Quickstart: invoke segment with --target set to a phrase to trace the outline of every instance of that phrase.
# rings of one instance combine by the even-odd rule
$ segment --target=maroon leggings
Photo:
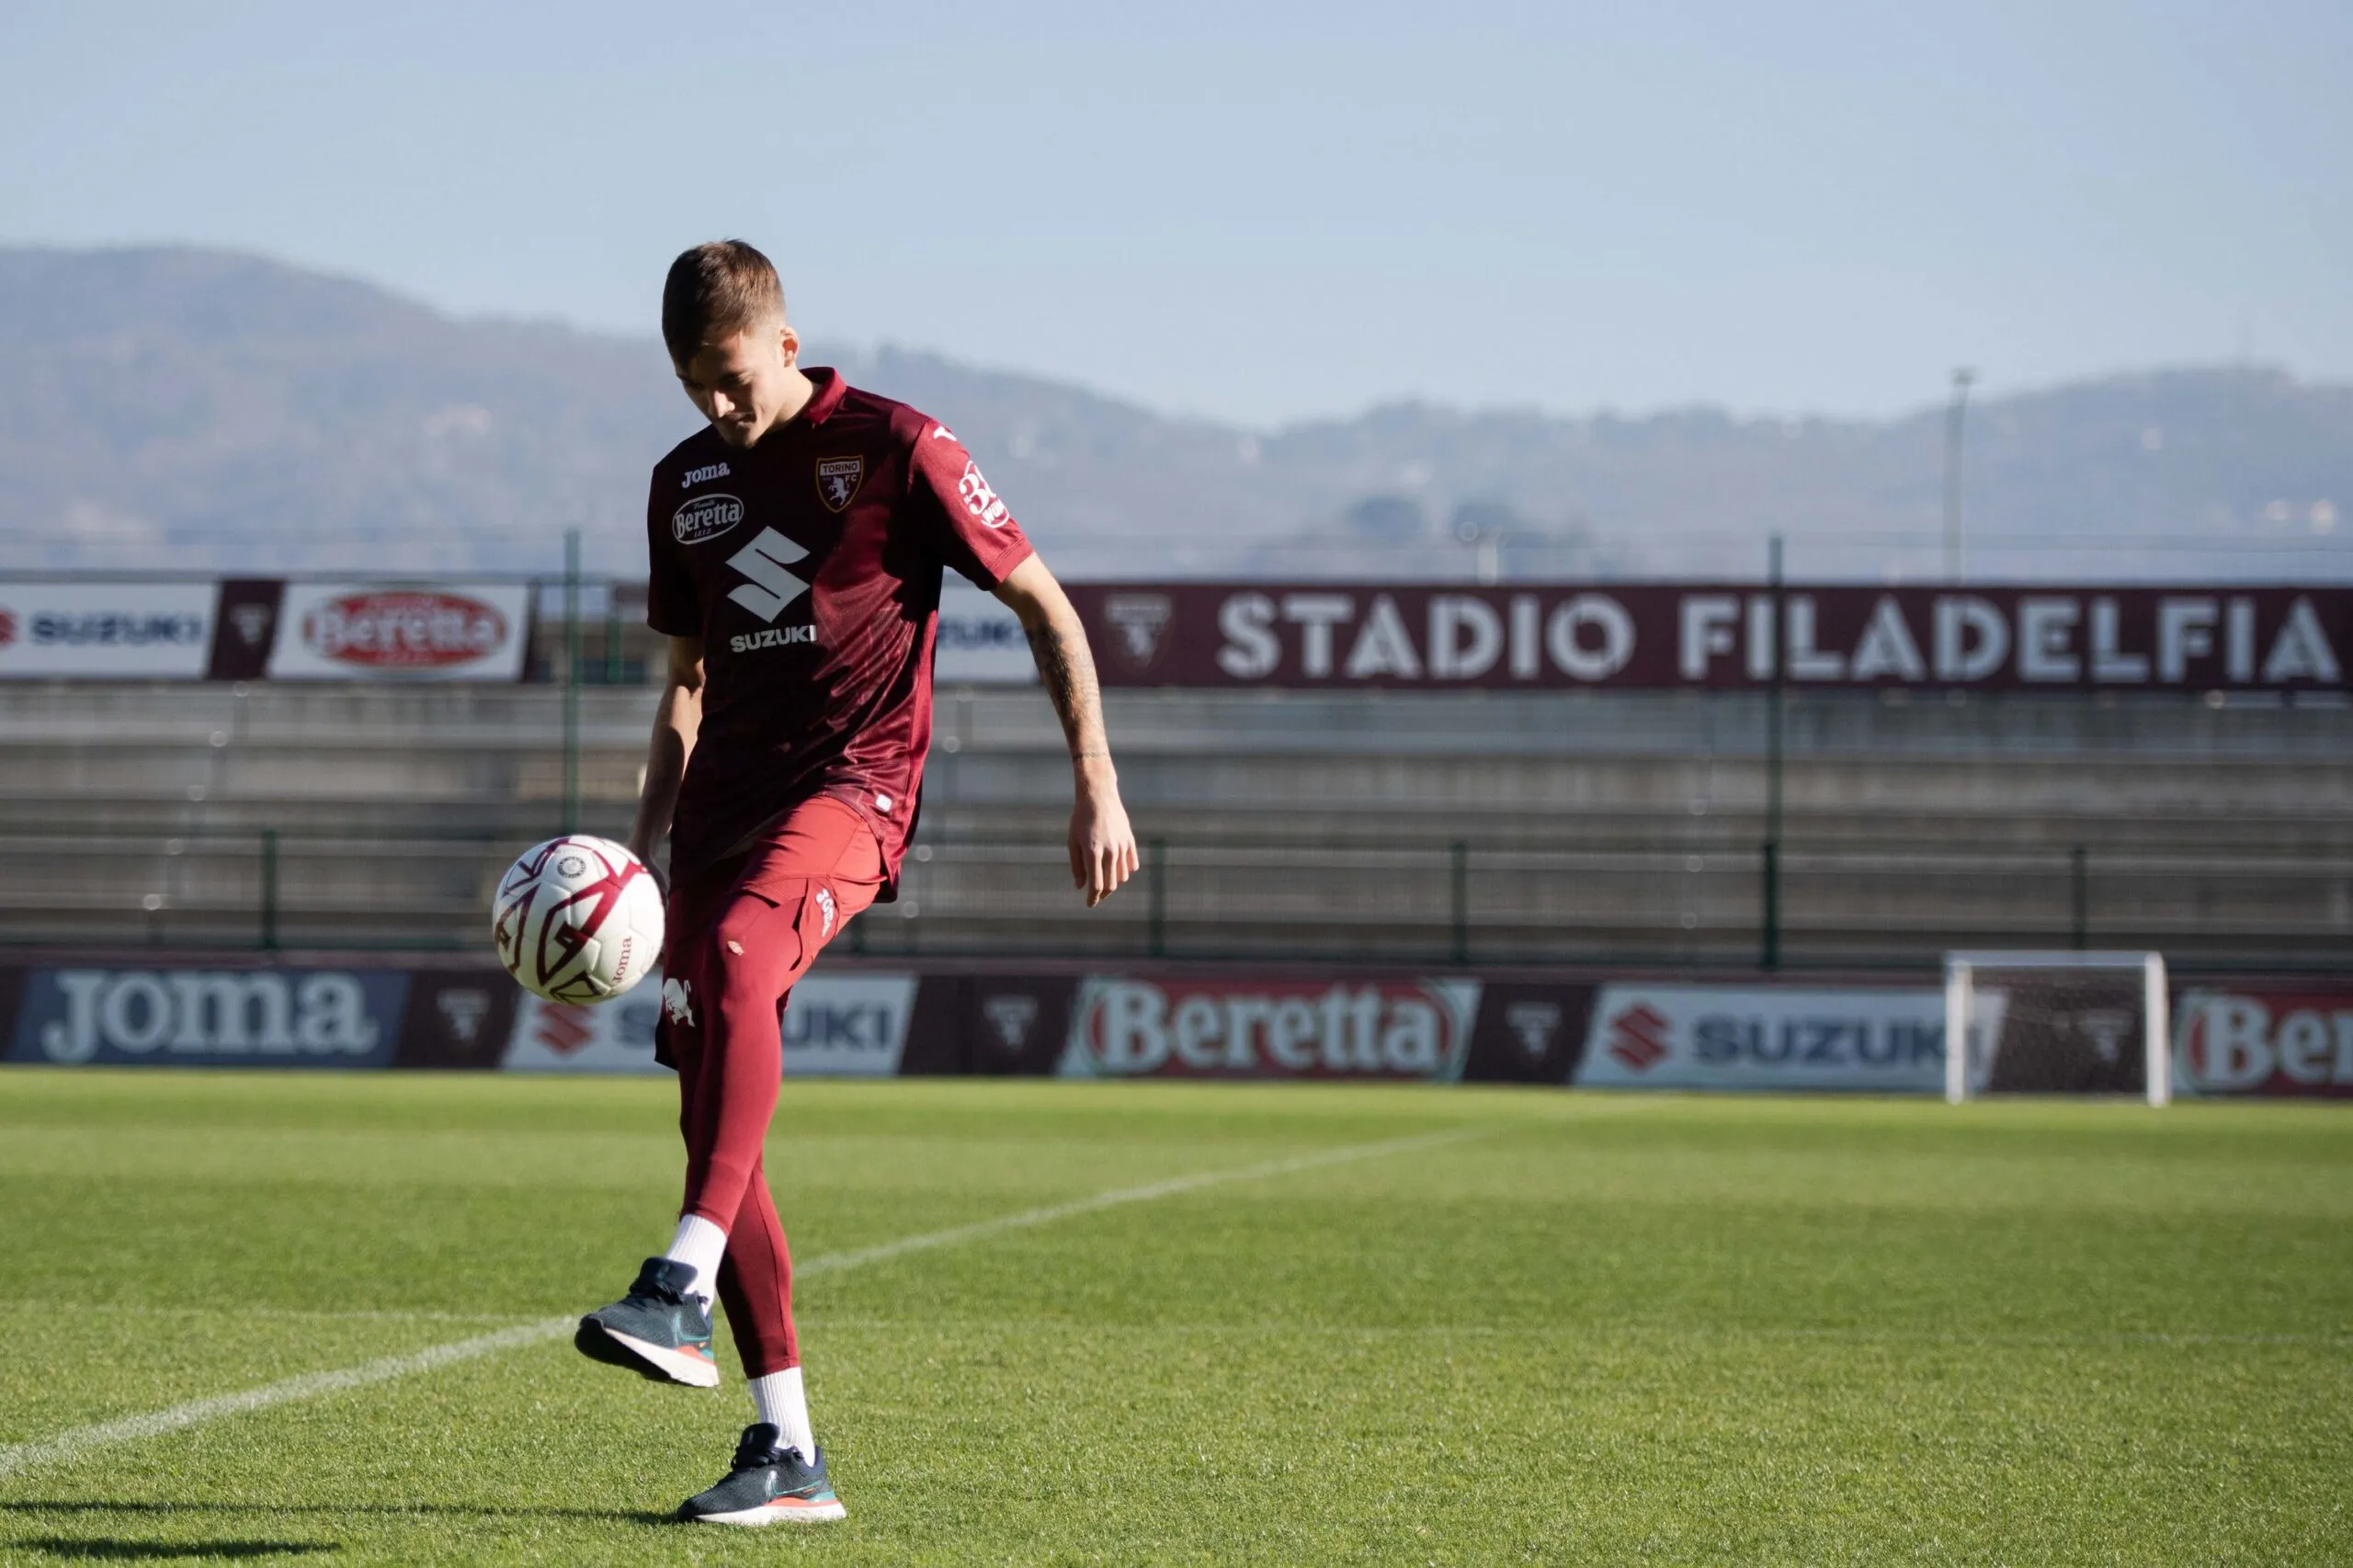
[[[872,833],[855,809],[823,796],[799,805],[739,859],[731,859],[673,890],[667,915],[663,1053],[678,1071],[688,1167],[682,1213],[699,1214],[729,1233],[717,1288],[748,1378],[798,1366],[797,1340],[790,1313],[790,1264],[787,1243],[762,1171],[762,1146],[780,1089],[780,1017],[790,989],[829,939],[879,892],[884,871]]]

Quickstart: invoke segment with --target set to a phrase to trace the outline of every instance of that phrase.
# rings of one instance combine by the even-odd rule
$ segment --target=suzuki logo
[[[588,1043],[594,1036],[585,1007],[549,1002],[540,1010],[535,1035],[540,1043],[560,1057],[567,1057]]]
[[[1646,1005],[1639,1005],[1613,1017],[1608,1026],[1610,1041],[1608,1053],[1633,1072],[1647,1072],[1672,1053],[1665,1039],[1669,1023],[1660,1013]]]
[[[771,528],[765,528],[727,562],[749,580],[730,592],[730,599],[764,620],[772,621],[791,602],[808,592],[809,584],[787,569],[806,559],[810,551]]]

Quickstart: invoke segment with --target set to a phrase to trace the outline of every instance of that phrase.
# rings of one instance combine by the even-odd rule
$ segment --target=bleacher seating
[[[1443,697],[1113,692],[1108,705],[1123,784],[1152,861],[1139,887],[1094,913],[1079,908],[1062,866],[1069,775],[1054,718],[1034,688],[943,689],[922,826],[901,902],[862,916],[849,938],[869,952],[1339,957],[1491,961],[1745,962],[1760,953],[1768,783],[1764,699],[1692,694]],[[2340,958],[2353,931],[2353,733],[2343,709],[2039,698],[1900,702],[1807,697],[1786,707],[1779,901],[1781,956],[1791,964],[1915,961],[1952,946],[2153,946],[2180,960],[2262,964]],[[0,687],[0,939],[21,943],[466,947],[481,944],[491,884],[510,855],[563,824],[563,691],[555,687]],[[629,824],[654,698],[647,688],[591,687],[581,692],[579,825],[618,837]]]

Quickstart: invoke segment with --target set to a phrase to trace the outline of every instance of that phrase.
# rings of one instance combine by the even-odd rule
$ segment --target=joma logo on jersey
[[[838,513],[846,509],[854,496],[863,476],[865,460],[860,456],[820,460],[816,466],[816,480],[821,499],[829,510]]]
[[[726,533],[743,521],[745,515],[745,504],[733,494],[719,494],[696,497],[682,505],[674,515],[673,525],[674,540],[682,544],[699,543]]]
[[[754,633],[733,635],[730,640],[731,653],[741,653],[761,649],[816,642],[816,627],[813,624],[768,629]]]
[[[731,476],[731,469],[726,461],[716,463],[687,471],[682,479],[682,489],[690,489],[697,485],[712,480]]]

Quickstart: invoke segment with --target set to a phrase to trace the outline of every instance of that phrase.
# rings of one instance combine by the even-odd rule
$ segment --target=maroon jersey
[[[654,469],[648,519],[651,578],[647,622],[658,633],[702,638],[706,673],[701,722],[674,815],[671,873],[688,876],[725,857],[796,804],[823,793],[847,802],[870,824],[882,852],[890,898],[915,821],[932,722],[931,667],[943,565],[991,590],[1033,550],[952,432],[907,406],[847,387],[834,370],[810,370],[815,392],[804,412],[747,450],[728,446],[708,428],[680,444]]]

